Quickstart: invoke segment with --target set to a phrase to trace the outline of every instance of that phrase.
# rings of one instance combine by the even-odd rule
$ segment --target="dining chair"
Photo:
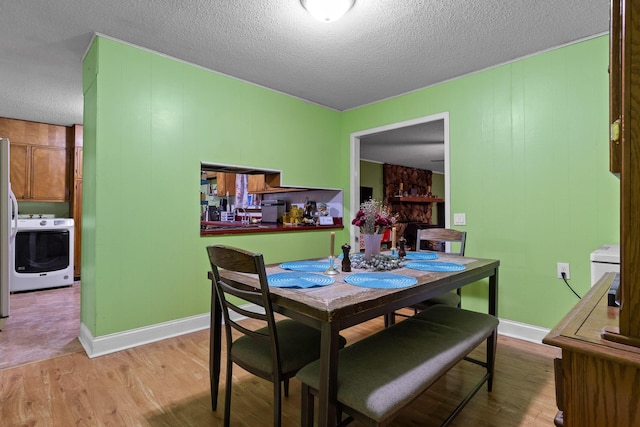
[[[442,228],[426,228],[417,230],[416,239],[416,252],[424,251],[445,252],[452,255],[464,256],[466,240],[466,232],[452,229]],[[461,308],[461,291],[458,287],[457,291],[448,292],[415,304],[409,307],[414,310],[414,314],[434,305],[441,304]],[[397,312],[393,312],[385,317],[385,325],[388,326],[395,323],[395,314],[406,318],[407,316]],[[457,246],[457,251],[451,251],[452,244]]]
[[[226,339],[226,376],[224,426],[228,427],[230,422],[232,367],[234,363],[249,372],[273,383],[274,414],[273,425],[277,427],[281,426],[281,383],[284,383],[284,395],[288,396],[289,380],[304,366],[320,357],[320,331],[311,327],[290,319],[275,321],[265,267],[262,254],[251,253],[242,249],[220,245],[207,246],[208,254],[214,278],[215,291],[222,309]],[[257,289],[242,283],[239,276],[234,280],[222,279],[220,273],[220,269],[257,276],[261,287]],[[242,324],[241,319],[251,318],[260,326],[250,327]],[[232,335],[234,331],[241,336],[234,340]],[[342,340],[341,347],[346,343]]]
[[[418,229],[416,237],[416,251],[423,251],[423,241],[428,250],[462,256],[465,254],[466,232],[452,229],[442,228],[428,228],[424,229]],[[421,310],[436,304],[442,304],[460,307],[461,303],[461,291],[459,288],[454,292],[449,292],[414,305],[413,308]],[[452,244],[458,244],[458,251],[451,250]]]

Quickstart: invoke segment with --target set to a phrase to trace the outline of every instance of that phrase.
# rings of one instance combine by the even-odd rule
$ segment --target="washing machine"
[[[74,276],[74,220],[69,218],[46,218],[42,217],[22,218],[18,217],[17,230],[15,241],[10,252],[10,264],[11,268],[9,284],[11,292],[15,292],[66,286],[73,284]]]

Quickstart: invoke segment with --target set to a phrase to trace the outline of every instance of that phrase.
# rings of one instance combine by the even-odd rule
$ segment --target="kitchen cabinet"
[[[640,108],[640,2],[629,0],[613,0],[611,10],[610,101],[613,135],[619,130],[619,137],[610,140],[610,170],[619,176],[621,189],[620,198],[620,308],[609,308],[606,303],[608,290],[615,276],[611,274],[605,275],[561,322],[545,338],[542,342],[562,348],[562,357],[556,361],[556,391],[559,413],[556,419],[556,425],[567,427],[606,427],[635,425],[640,415],[640,410],[637,404],[637,379],[640,375],[640,217],[637,213],[640,209],[640,165],[640,121],[635,117]]]
[[[280,187],[280,173],[270,173],[268,174],[248,174],[248,192],[254,194],[261,194],[269,192],[274,192],[274,190],[278,190]]]
[[[65,202],[69,200],[70,194],[70,171],[72,160],[72,151],[68,142],[69,127],[5,118],[0,118],[0,135],[9,138],[11,145],[11,160],[10,158],[12,188],[19,201]]]
[[[248,193],[255,194],[287,193],[292,192],[307,191],[307,188],[293,187],[281,187],[281,177],[280,173],[267,173],[263,174],[248,174]]]
[[[60,202],[69,200],[70,192],[69,174],[71,163],[71,152],[65,148],[17,144],[11,143],[11,176],[12,188],[18,201],[29,201]]]
[[[234,173],[218,172],[216,176],[217,190],[217,195],[220,197],[224,197],[228,194],[230,196],[235,196],[235,190],[236,174]]]
[[[68,201],[70,196],[69,175],[71,168],[71,151],[66,149],[60,148],[31,146],[31,190],[30,199],[36,201]]]
[[[25,145],[20,145],[12,143],[10,145],[10,180],[13,192],[18,200],[23,200],[27,199],[30,193],[29,186],[30,188],[29,178],[30,174],[29,147]]]

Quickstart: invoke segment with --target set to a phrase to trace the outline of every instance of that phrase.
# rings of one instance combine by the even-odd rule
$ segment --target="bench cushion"
[[[414,399],[491,334],[498,324],[496,317],[446,306],[434,306],[421,313],[421,319],[411,318],[380,331],[339,351],[337,401],[353,409],[378,422],[388,419]],[[302,382],[317,390],[319,386],[320,361],[315,361],[301,369],[296,376]],[[433,314],[437,321],[424,314],[436,309]]]

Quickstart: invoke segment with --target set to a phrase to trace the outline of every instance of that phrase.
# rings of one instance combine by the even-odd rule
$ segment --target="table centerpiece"
[[[365,251],[364,260],[369,260],[375,255],[380,254],[382,235],[386,229],[392,227],[396,221],[396,217],[392,215],[391,210],[380,202],[374,199],[369,199],[361,204],[360,208],[351,224],[358,226],[360,230],[360,236],[364,242]]]

